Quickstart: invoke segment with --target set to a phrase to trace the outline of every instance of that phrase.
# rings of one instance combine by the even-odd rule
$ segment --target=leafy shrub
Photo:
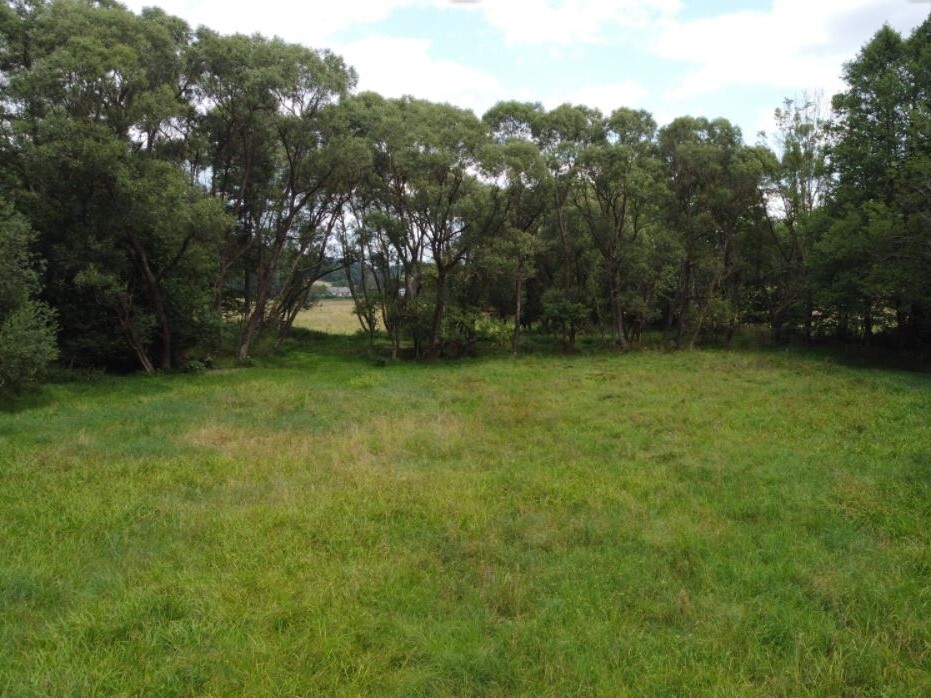
[[[188,373],[197,374],[206,372],[208,368],[206,363],[200,360],[191,360],[185,363],[182,369],[183,372]]]
[[[8,316],[0,327],[0,390],[17,390],[29,383],[35,382],[43,376],[49,364],[57,358],[56,333],[54,313],[47,305],[33,301],[27,301]]]
[[[39,287],[39,263],[29,251],[35,236],[24,218],[15,212],[9,204],[0,199],[0,391],[16,390],[39,379],[45,372],[49,363],[57,358],[56,327],[54,313],[46,304],[35,301],[33,297]]]
[[[577,334],[585,325],[589,315],[589,308],[572,293],[567,293],[560,289],[549,289],[544,293],[542,298],[544,318],[546,324],[554,334],[562,335],[564,346],[573,346]]]

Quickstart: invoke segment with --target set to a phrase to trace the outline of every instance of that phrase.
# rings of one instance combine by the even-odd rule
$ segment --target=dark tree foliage
[[[834,97],[836,117],[831,161],[838,181],[829,202],[813,268],[818,300],[837,333],[845,338],[855,336],[869,344],[878,333],[894,337],[904,346],[927,345],[931,336],[931,136],[931,18],[905,39],[885,25],[844,69],[848,90]]]
[[[386,99],[374,93],[354,94],[356,73],[334,54],[257,36],[223,36],[150,8],[136,15],[115,2],[83,0],[16,0],[0,5],[0,253],[0,373],[30,380],[57,354],[68,364],[156,370],[174,369],[203,353],[225,349],[245,361],[265,336],[281,344],[301,311],[314,302],[313,283],[338,269],[351,289],[361,327],[374,346],[381,332],[395,357],[407,352],[422,358],[460,354],[484,336],[519,352],[526,328],[535,325],[569,350],[584,333],[621,352],[640,345],[650,329],[670,347],[686,348],[707,340],[728,342],[740,325],[767,325],[774,340],[838,338],[927,350],[931,338],[931,23],[926,22],[906,38],[884,26],[844,70],[847,90],[833,98],[834,120],[822,113],[817,97],[787,102],[777,111],[773,148],[746,145],[739,130],[724,118],[681,117],[659,128],[650,114],[623,104],[609,115],[583,106],[500,102],[479,119],[469,111],[412,98]]]
[[[16,214],[8,203],[0,199],[0,394],[19,389],[41,377],[50,362],[57,358],[55,315],[47,305],[34,299],[40,287],[38,270],[40,265],[30,249],[35,236],[23,217]]]

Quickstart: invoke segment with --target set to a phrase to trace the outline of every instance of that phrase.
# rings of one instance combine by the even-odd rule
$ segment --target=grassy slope
[[[251,370],[51,386],[40,405],[0,416],[0,685],[15,695],[92,692],[419,693],[578,694],[643,690],[838,694],[850,690],[931,693],[931,381],[926,375],[848,369],[821,361],[772,354],[696,353],[468,361],[451,364],[374,367],[345,353],[351,341],[330,339]]]

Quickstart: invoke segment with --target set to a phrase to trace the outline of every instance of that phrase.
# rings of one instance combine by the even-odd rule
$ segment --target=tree
[[[351,190],[352,159],[343,157],[345,142],[340,139],[338,105],[356,83],[355,73],[335,54],[259,37],[221,36],[202,28],[198,33],[194,57],[198,70],[199,100],[209,108],[203,119],[203,138],[211,145],[208,155],[199,165],[201,176],[209,179],[211,193],[223,202],[236,224],[228,233],[215,286],[217,303],[227,289],[227,274],[238,263],[242,273],[242,286],[231,290],[240,297],[239,309],[242,319],[238,356],[245,361],[257,336],[271,321],[277,322],[280,334],[286,332],[307,299],[311,284],[325,272],[322,263],[335,226]]]
[[[513,103],[500,103],[487,112],[483,119],[490,129],[493,142],[486,149],[483,156],[483,169],[500,190],[501,204],[498,233],[487,247],[492,256],[512,279],[514,316],[512,340],[512,351],[515,356],[519,353],[521,340],[522,308],[526,281],[536,273],[534,258],[541,248],[543,222],[552,193],[550,177],[538,145],[532,138],[531,124],[542,114],[539,105]]]
[[[573,227],[570,222],[570,208],[573,196],[579,180],[577,166],[584,146],[598,136],[602,118],[598,111],[586,107],[564,104],[543,115],[535,123],[535,135],[550,174],[552,199],[551,209],[552,219],[559,241],[562,288],[565,295],[572,296],[571,290],[579,286],[578,279],[573,281],[574,252]]]
[[[407,98],[387,100],[371,94],[361,95],[355,102],[354,127],[370,146],[372,169],[363,200],[368,210],[360,222],[373,249],[368,257],[382,268],[377,277],[387,293],[383,295],[385,326],[394,338],[396,352],[402,325],[407,327],[413,338],[418,357],[437,357],[443,350],[445,317],[456,275],[461,272],[469,254],[493,227],[495,199],[477,176],[480,154],[487,140],[482,124],[471,112],[446,105]]]
[[[50,362],[57,358],[56,329],[53,312],[47,305],[36,300],[35,295],[39,288],[37,264],[29,249],[35,237],[24,218],[18,215],[7,202],[0,199],[0,392],[18,389],[40,378]]]
[[[612,342],[627,351],[629,344],[624,325],[623,286],[622,272],[630,263],[644,226],[648,207],[654,197],[654,186],[658,165],[654,155],[656,124],[647,112],[619,108],[604,122],[597,139],[585,146],[579,159],[580,186],[575,190],[574,200],[588,231],[593,244],[600,256],[610,305]]]
[[[829,142],[829,121],[822,115],[820,95],[804,96],[802,102],[786,99],[783,107],[775,110],[777,128],[775,143],[779,156],[760,151],[770,184],[767,194],[771,199],[763,209],[767,214],[767,236],[758,247],[758,251],[767,253],[764,275],[758,281],[759,291],[765,299],[774,339],[779,342],[787,323],[794,321],[803,325],[806,338],[810,342],[812,332],[813,294],[808,272],[815,243],[813,215],[829,194],[831,180],[827,157]]]
[[[143,369],[172,368],[188,348],[201,340],[203,327],[212,323],[200,303],[201,291],[212,276],[204,261],[221,224],[222,210],[209,204],[200,189],[185,177],[177,161],[178,142],[184,139],[180,125],[189,112],[182,58],[190,36],[184,23],[155,10],[136,16],[115,3],[58,2],[17,4],[17,12],[4,14],[4,77],[8,85],[1,102],[8,117],[1,150],[16,208],[28,216],[47,264],[43,296],[60,312],[62,349],[69,363],[125,363],[127,348]]]
[[[852,324],[863,341],[870,342],[877,327],[895,331],[903,343],[915,346],[931,337],[931,281],[928,273],[931,205],[928,196],[931,167],[931,139],[927,136],[931,119],[931,59],[927,45],[931,32],[931,17],[906,40],[885,25],[844,69],[848,90],[833,97],[837,119],[831,156],[837,184],[830,202],[830,218],[814,265],[820,284],[820,298],[835,319],[840,335]]]
[[[694,346],[702,330],[711,319],[727,325],[731,334],[739,316],[735,274],[740,267],[739,240],[742,232],[761,212],[762,199],[760,189],[763,167],[757,152],[743,145],[739,130],[724,119],[709,121],[703,118],[684,117],[675,120],[660,131],[659,146],[665,169],[666,187],[664,215],[678,242],[679,268],[675,294],[668,300],[666,334],[679,349],[688,333],[690,347]]]

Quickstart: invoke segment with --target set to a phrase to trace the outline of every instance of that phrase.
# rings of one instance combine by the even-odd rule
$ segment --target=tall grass
[[[446,364],[374,366],[358,357],[352,339],[315,339],[255,368],[185,376],[110,378],[47,387],[36,403],[0,416],[0,692],[17,695],[112,693],[193,694],[616,694],[620,693],[929,694],[931,688],[931,381],[927,375],[849,368],[816,358],[747,352],[700,352],[472,360]]]

